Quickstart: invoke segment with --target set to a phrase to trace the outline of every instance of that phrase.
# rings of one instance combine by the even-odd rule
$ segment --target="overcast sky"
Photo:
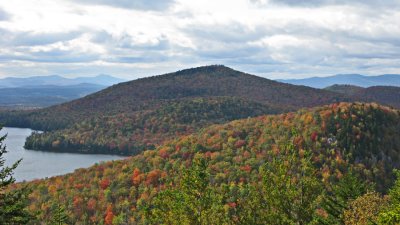
[[[400,0],[250,0],[39,0],[0,0],[0,77],[15,76],[48,75],[57,74],[69,77],[109,74],[128,79],[163,73],[196,66],[215,64],[223,64],[232,68],[270,78],[295,78],[330,75],[341,73],[358,73],[370,75],[389,73],[400,73]]]

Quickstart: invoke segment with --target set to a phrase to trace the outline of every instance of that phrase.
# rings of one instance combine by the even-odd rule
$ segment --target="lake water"
[[[32,129],[10,128],[5,127],[0,131],[0,135],[8,134],[4,142],[7,147],[7,153],[3,155],[6,160],[6,165],[10,165],[16,161],[22,158],[23,160],[14,172],[14,176],[18,182],[24,180],[28,181],[39,178],[52,177],[50,176],[60,175],[72,172],[76,169],[81,168],[88,167],[98,162],[112,160],[123,159],[124,157],[112,155],[88,154],[62,153],[45,152],[39,151],[27,150],[23,148],[26,138],[32,133]]]

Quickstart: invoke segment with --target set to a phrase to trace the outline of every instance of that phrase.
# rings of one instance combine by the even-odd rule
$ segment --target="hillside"
[[[29,148],[59,151],[78,151],[93,152],[89,149],[99,149],[103,152],[111,151],[123,154],[131,154],[146,146],[156,145],[174,135],[190,133],[212,123],[221,123],[233,119],[237,119],[269,113],[276,113],[294,110],[299,108],[320,105],[340,101],[348,101],[348,97],[328,91],[281,83],[234,70],[224,66],[208,66],[184,70],[173,73],[146,78],[118,84],[96,93],[74,101],[40,110],[20,112],[15,111],[0,113],[0,121],[7,126],[29,127],[35,129],[49,131],[43,134],[36,134],[26,143]],[[199,118],[195,114],[177,125],[187,127],[170,129],[171,123],[160,122],[165,118],[171,118],[170,113],[180,115],[179,108],[164,111],[168,114],[157,113],[164,110],[171,104],[179,104],[184,108],[198,107],[192,102],[199,98],[205,101],[205,107],[210,109],[210,115],[206,115]],[[208,99],[218,97],[222,101],[221,105],[230,105],[231,109],[225,110]],[[104,124],[112,125],[116,130],[109,130]],[[167,124],[167,128],[157,127],[162,123]],[[238,103],[232,102],[232,98],[238,99]],[[143,124],[150,124],[151,129]],[[115,146],[126,146],[121,149]],[[126,145],[121,143],[131,141]],[[117,119],[121,122],[112,122]],[[200,118],[204,121],[199,123]]]
[[[0,100],[0,107],[11,108],[41,108],[62,103],[86,96],[87,95],[98,91],[106,87],[99,85],[95,84],[83,83],[82,84],[62,86],[50,85],[29,86],[9,88],[0,88],[0,96],[3,96]]]
[[[277,81],[297,85],[302,85],[311,87],[316,88],[323,88],[337,84],[344,85],[351,85],[363,87],[380,86],[400,86],[400,75],[396,74],[389,74],[374,76],[368,76],[357,74],[341,74],[332,76],[324,77],[315,77],[300,79],[290,79],[284,80],[282,79]]]
[[[125,160],[99,164],[87,169],[80,169],[71,174],[28,183],[34,190],[30,197],[31,201],[30,210],[43,212],[39,215],[39,220],[44,222],[49,221],[57,205],[63,205],[71,223],[94,224],[111,224],[114,218],[117,224],[132,224],[141,223],[146,224],[143,220],[146,216],[141,209],[156,203],[152,200],[159,191],[179,183],[181,171],[190,166],[194,157],[208,160],[208,169],[212,177],[210,185],[225,193],[220,203],[226,219],[237,224],[237,215],[246,207],[261,207],[261,203],[245,205],[246,187],[247,183],[256,188],[260,181],[263,165],[273,165],[275,158],[287,155],[284,147],[285,143],[291,143],[295,146],[297,157],[303,158],[310,154],[311,163],[315,167],[318,179],[326,189],[336,183],[352,169],[362,176],[363,180],[375,182],[378,190],[385,192],[393,181],[392,169],[400,167],[400,143],[398,138],[400,134],[400,111],[373,104],[349,103],[342,103],[278,115],[263,116],[235,121],[222,125],[215,125],[188,136],[171,141],[153,150],[144,152]],[[324,195],[323,190],[319,189],[314,195]],[[274,194],[268,191],[263,197]],[[263,223],[261,217],[257,217],[259,223]],[[317,208],[313,208],[320,212],[324,212]],[[314,215],[312,210],[308,215]]]
[[[367,102],[377,102],[381,104],[388,105],[393,107],[400,108],[400,87],[388,86],[375,86],[364,88],[356,86],[348,85],[334,85],[324,89],[332,91],[339,93],[344,94],[352,98],[360,100]]]

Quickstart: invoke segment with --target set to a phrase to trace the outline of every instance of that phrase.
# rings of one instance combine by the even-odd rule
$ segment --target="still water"
[[[39,178],[42,178],[65,174],[71,172],[79,168],[88,167],[98,162],[112,160],[123,159],[124,157],[112,155],[88,154],[64,153],[43,152],[39,151],[27,150],[23,148],[26,138],[32,133],[32,129],[10,128],[5,127],[0,131],[0,135],[8,134],[6,140],[3,142],[6,144],[8,153],[4,154],[6,161],[6,165],[9,165],[22,158],[23,160],[14,172],[14,176],[18,182],[24,180],[28,181]]]

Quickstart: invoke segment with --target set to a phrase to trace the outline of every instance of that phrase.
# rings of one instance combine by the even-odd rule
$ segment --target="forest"
[[[26,144],[27,148],[54,151],[71,151],[87,153],[104,153],[128,155],[135,154],[148,146],[156,146],[173,136],[180,134],[188,134],[214,123],[223,123],[231,120],[250,117],[265,114],[273,114],[291,111],[301,108],[333,103],[340,101],[348,101],[352,99],[342,94],[329,91],[281,83],[241,72],[224,66],[216,65],[195,68],[118,84],[96,93],[77,100],[39,110],[17,111],[0,111],[0,123],[5,126],[24,127],[45,131],[43,134],[35,134],[29,138]],[[182,117],[186,119],[179,121],[174,120]],[[198,114],[196,110],[201,110]]]
[[[399,224],[399,202],[400,180],[396,181],[398,176],[400,143],[398,139],[400,132],[400,110],[376,104],[352,103],[339,103],[276,115],[265,115],[254,118],[247,118],[209,127],[165,143],[153,150],[146,150],[125,160],[101,163],[86,169],[79,169],[70,174],[18,184],[21,188],[26,185],[31,189],[27,209],[35,214],[37,220],[49,225],[55,219],[66,224],[367,224],[371,223],[386,224]]]

